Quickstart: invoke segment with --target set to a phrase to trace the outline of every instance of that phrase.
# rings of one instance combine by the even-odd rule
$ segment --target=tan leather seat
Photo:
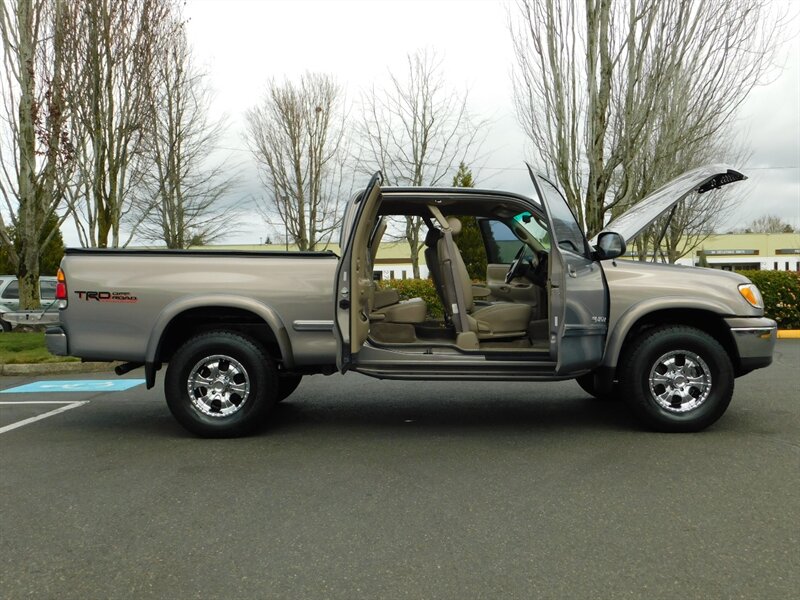
[[[370,321],[403,324],[409,324],[422,323],[425,319],[427,312],[427,304],[421,298],[417,298],[401,301],[398,292],[393,289],[378,289],[373,281],[371,293],[372,295]],[[375,264],[380,242],[387,228],[386,218],[382,216],[376,227],[370,242],[369,252],[370,266]]]
[[[456,249],[452,257],[453,267],[453,278],[456,285],[461,287],[470,329],[477,334],[478,339],[509,338],[527,336],[527,328],[531,315],[531,306],[527,304],[504,302],[493,303],[489,305],[476,307],[474,300],[471,280],[460,252]],[[432,264],[439,272],[433,275],[436,286],[442,290],[447,310],[457,305],[455,290],[451,290],[445,283],[442,260],[447,254],[444,248],[445,241],[441,236],[436,243],[437,250],[436,254],[425,252],[430,269]],[[454,237],[461,232],[461,223],[456,217],[448,217],[447,222]]]
[[[427,306],[423,298],[414,298],[401,301],[396,290],[389,288],[374,291],[373,309],[370,315],[370,320],[394,323],[404,323],[409,324],[422,323],[425,319],[427,312]]]

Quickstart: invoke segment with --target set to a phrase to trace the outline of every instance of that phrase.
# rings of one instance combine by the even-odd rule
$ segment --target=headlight
[[[747,284],[740,284],[738,287],[740,293],[745,300],[752,306],[756,308],[763,309],[764,307],[762,296],[756,285],[749,283]]]

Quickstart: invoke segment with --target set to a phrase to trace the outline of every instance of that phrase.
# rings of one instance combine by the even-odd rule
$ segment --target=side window
[[[558,190],[547,179],[539,178],[542,184],[542,192],[548,199],[547,205],[553,225],[555,237],[557,239],[559,248],[583,255],[587,255],[587,250],[584,236],[573,214],[566,201]]]
[[[9,283],[3,292],[2,297],[5,299],[19,299],[19,287],[18,280],[15,279]]]
[[[51,280],[40,280],[40,299],[55,299],[56,282]]]
[[[514,259],[523,244],[506,224],[500,221],[490,219],[480,220],[481,227],[484,237],[488,262],[491,264],[510,264]]]

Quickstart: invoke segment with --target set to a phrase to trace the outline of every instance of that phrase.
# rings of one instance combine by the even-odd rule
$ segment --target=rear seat
[[[370,321],[379,321],[393,323],[415,324],[424,322],[427,312],[427,306],[423,298],[414,298],[401,301],[397,290],[390,289],[375,289],[374,293],[373,310],[370,316]]]

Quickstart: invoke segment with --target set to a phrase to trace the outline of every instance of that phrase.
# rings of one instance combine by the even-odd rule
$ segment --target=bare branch
[[[460,163],[471,162],[486,132],[486,121],[474,122],[468,110],[468,93],[458,94],[448,88],[442,73],[442,59],[433,51],[421,50],[407,57],[407,70],[404,77],[389,71],[389,82],[385,89],[378,91],[374,88],[362,94],[362,117],[358,132],[363,144],[360,148],[359,169],[363,174],[370,174],[379,168],[382,172],[387,185],[435,186],[452,179]],[[402,237],[410,244],[413,276],[419,278],[419,259],[421,218],[409,217],[404,221]]]
[[[333,233],[339,227],[339,205],[344,185],[343,169],[348,152],[345,130],[344,92],[331,76],[306,72],[298,83],[270,81],[262,102],[247,112],[247,141],[258,165],[261,178],[269,194],[259,209],[269,223],[273,214],[282,223],[286,234],[300,250],[313,250],[327,247]]]
[[[508,19],[517,61],[514,73],[515,99],[518,117],[548,171],[552,171],[589,234],[597,233],[606,221],[677,174],[717,155],[726,127],[749,91],[764,78],[785,21],[767,19],[767,3],[762,0],[733,0],[724,4],[689,0],[596,0],[582,4],[564,0],[518,0],[516,13]]]

